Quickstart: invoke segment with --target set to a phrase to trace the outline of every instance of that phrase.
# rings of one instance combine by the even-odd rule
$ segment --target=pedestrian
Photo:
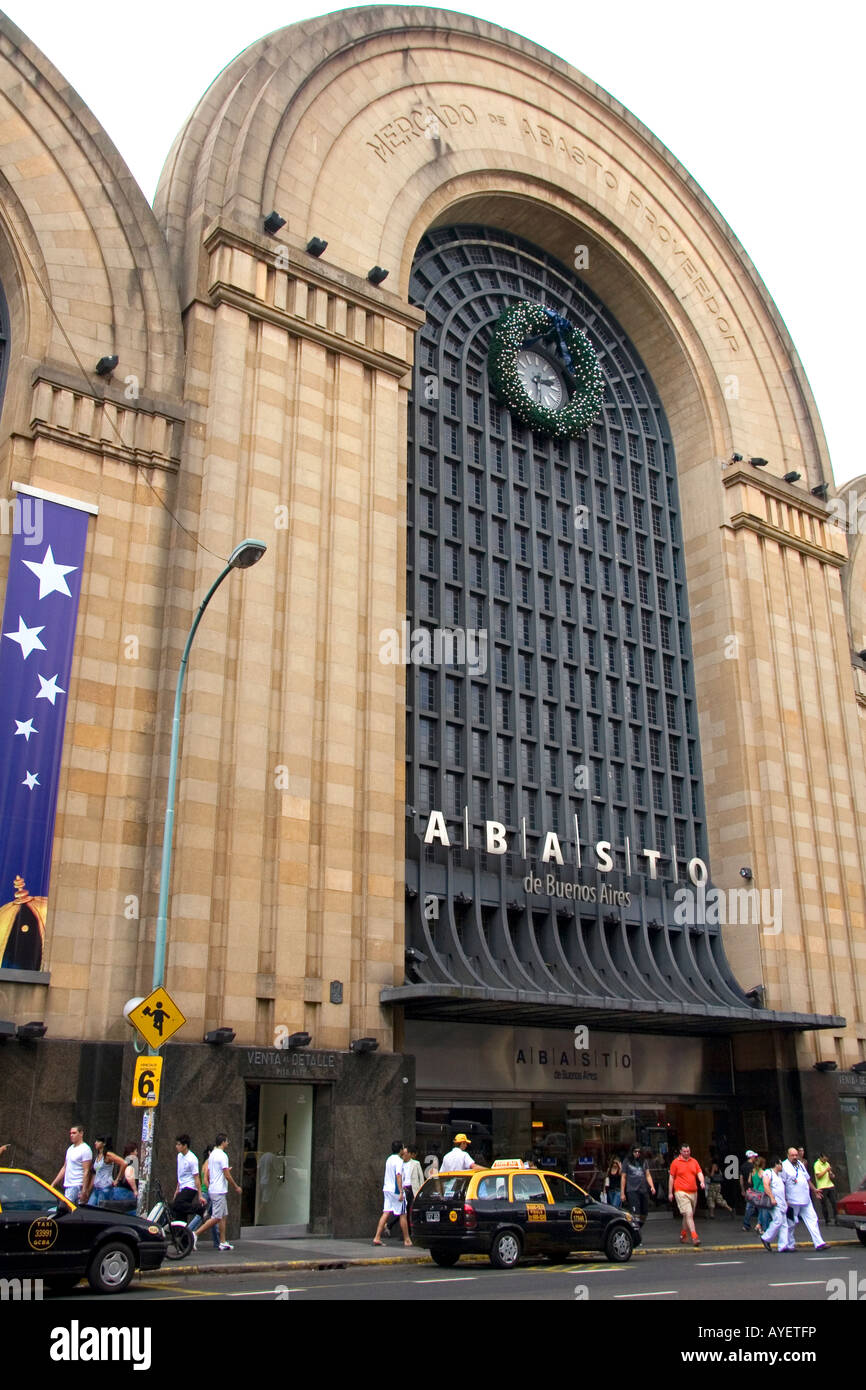
[[[699,1185],[705,1191],[705,1179],[699,1164],[691,1155],[690,1145],[684,1144],[680,1146],[679,1156],[673,1160],[669,1172],[669,1200],[675,1201],[684,1223],[680,1236],[681,1243],[686,1243],[690,1234],[694,1248],[700,1247],[700,1239],[695,1227],[694,1216],[697,1205],[697,1190]]]
[[[188,1222],[200,1212],[202,1204],[201,1183],[199,1172],[199,1160],[190,1147],[190,1137],[188,1133],[177,1134],[175,1145],[177,1157],[177,1183],[173,1199],[173,1214],[176,1219]]]
[[[124,1203],[130,1211],[136,1211],[138,1195],[137,1189],[138,1171],[138,1143],[133,1141],[125,1145],[120,1174],[116,1177],[110,1200],[117,1203]]]
[[[386,1162],[383,1181],[383,1209],[373,1241],[373,1245],[382,1245],[381,1235],[389,1218],[394,1213],[398,1218],[406,1247],[411,1245],[405,1211],[405,1198],[403,1192],[403,1164],[406,1153],[404,1140],[393,1140],[391,1154]]]
[[[816,1187],[821,1199],[825,1224],[838,1224],[837,1217],[837,1206],[835,1190],[835,1175],[832,1169],[829,1157],[823,1151],[815,1161],[813,1167]]]
[[[784,1253],[793,1248],[788,1246],[789,1230],[787,1219],[787,1208],[786,1187],[782,1170],[782,1159],[776,1156],[764,1171],[763,1178],[764,1191],[770,1200],[770,1222],[766,1230],[761,1235],[761,1243],[766,1251],[772,1255],[772,1240],[778,1235],[778,1254]]]
[[[455,1136],[454,1147],[444,1157],[440,1166],[440,1173],[446,1173],[480,1169],[482,1165],[476,1164],[467,1150],[470,1142],[468,1136],[464,1133],[459,1133]]]
[[[409,1220],[413,1201],[424,1181],[424,1175],[418,1157],[418,1151],[417,1146],[409,1145],[406,1150],[406,1158],[403,1165],[403,1188],[406,1199],[407,1221]]]
[[[201,1189],[202,1199],[205,1205],[203,1213],[194,1215],[188,1225],[188,1229],[195,1235],[205,1221],[213,1215],[213,1210],[208,1188],[209,1172],[208,1162],[213,1146],[207,1145],[201,1167]],[[212,1225],[210,1231],[214,1248],[218,1250],[220,1243],[219,1229],[217,1225]]]
[[[715,1207],[717,1206],[730,1213],[731,1217],[735,1216],[733,1208],[728,1204],[723,1195],[721,1185],[723,1178],[723,1174],[716,1157],[711,1157],[708,1164],[706,1193],[707,1197],[708,1219],[715,1219]]]
[[[126,1166],[122,1157],[110,1151],[110,1136],[99,1136],[94,1139],[94,1155],[92,1165],[92,1184],[89,1195],[87,1205],[91,1207],[96,1207],[113,1198],[116,1166],[122,1169]]]
[[[231,1251],[235,1247],[226,1240],[228,1182],[240,1196],[241,1189],[232,1176],[226,1150],[227,1136],[223,1131],[216,1135],[215,1144],[208,1157],[208,1188],[212,1214],[199,1229],[199,1235],[219,1224],[220,1235],[219,1251]]]
[[[650,1170],[649,1161],[643,1157],[641,1146],[635,1144],[621,1166],[620,1181],[620,1205],[630,1211],[639,1226],[645,1222],[648,1215],[650,1192],[655,1197],[655,1188]]]
[[[802,1219],[817,1251],[827,1248],[827,1243],[823,1239],[811,1198],[809,1173],[796,1147],[789,1147],[787,1160],[782,1164],[782,1171],[785,1183],[788,1208],[787,1217],[789,1231],[788,1248],[795,1248],[794,1232],[797,1222]]]
[[[757,1218],[757,1211],[752,1200],[752,1194],[754,1190],[751,1186],[751,1177],[753,1161],[758,1155],[754,1150],[746,1149],[745,1162],[741,1165],[739,1178],[741,1195],[744,1200],[745,1206],[743,1222],[743,1230],[751,1231],[755,1222],[754,1229],[758,1229]]]
[[[8,1144],[0,1145],[0,1157],[9,1149],[10,1145]]]
[[[765,1234],[771,1220],[772,1212],[771,1205],[766,1201],[767,1195],[764,1181],[765,1161],[762,1156],[756,1156],[753,1162],[750,1183],[752,1191],[751,1201],[756,1211],[759,1233]]]
[[[79,1122],[70,1127],[70,1144],[67,1149],[64,1162],[51,1186],[57,1187],[62,1181],[64,1194],[70,1202],[80,1205],[86,1205],[91,1183],[91,1174],[93,1154],[90,1146],[85,1143],[83,1127]]]
[[[622,1173],[622,1164],[617,1157],[613,1156],[610,1161],[607,1173],[604,1179],[602,1200],[614,1207],[620,1208],[622,1201],[621,1187]]]

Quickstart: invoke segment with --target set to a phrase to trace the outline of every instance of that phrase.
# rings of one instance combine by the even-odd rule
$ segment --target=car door
[[[550,1193],[549,1225],[552,1245],[578,1250],[597,1249],[601,1245],[602,1234],[598,1206],[583,1190],[562,1175],[546,1173],[544,1179]]]
[[[543,1253],[556,1242],[551,1230],[551,1205],[549,1195],[539,1173],[519,1172],[512,1175],[512,1209],[514,1216],[524,1233],[524,1252],[528,1254]]]
[[[86,1238],[85,1225],[64,1198],[32,1175],[22,1171],[11,1170],[0,1173],[0,1271],[5,1275],[34,1278],[81,1268],[85,1257]]]

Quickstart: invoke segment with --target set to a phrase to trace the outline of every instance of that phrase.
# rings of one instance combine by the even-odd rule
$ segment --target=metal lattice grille
[[[634,867],[647,868],[640,849],[660,850],[659,871],[670,877],[672,858],[705,857],[704,815],[675,466],[669,428],[648,374],[628,339],[597,298],[553,259],[512,235],[473,226],[436,230],[424,238],[416,255],[410,293],[429,315],[419,337],[410,412],[408,618],[412,632],[446,630],[486,634],[486,671],[481,661],[408,666],[407,797],[419,817],[441,808],[459,844],[465,806],[478,838],[486,818],[504,822],[514,843],[525,818],[527,858],[536,860],[547,829],[573,848],[577,815],[582,844],[606,838],[614,847],[616,868],[625,870],[627,837]],[[585,330],[600,359],[606,385],[602,411],[585,438],[557,442],[518,423],[488,390],[485,362],[493,325],[503,309],[522,299],[545,303]],[[505,868],[516,880],[528,871],[522,857],[509,853]]]

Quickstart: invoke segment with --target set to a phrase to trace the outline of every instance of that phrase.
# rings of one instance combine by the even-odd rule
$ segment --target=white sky
[[[866,8],[857,0],[716,0],[685,4],[678,0],[600,0],[593,6],[560,0],[535,7],[522,0],[477,0],[468,6],[448,5],[520,32],[563,58],[613,94],[663,141],[717,205],[760,272],[786,323],[810,381],[827,437],[837,484],[866,471],[866,460],[855,420],[864,392],[854,353],[866,305],[859,226],[862,213],[863,59]],[[175,134],[207,86],[236,53],[276,28],[337,7],[308,0],[166,0],[106,5],[83,0],[6,0],[6,12],[75,88],[111,137],[150,200]]]

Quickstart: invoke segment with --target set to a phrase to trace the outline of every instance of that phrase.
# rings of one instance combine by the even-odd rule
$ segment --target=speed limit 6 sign
[[[132,1096],[132,1105],[139,1107],[152,1107],[158,1104],[163,1057],[142,1055],[136,1060]]]

